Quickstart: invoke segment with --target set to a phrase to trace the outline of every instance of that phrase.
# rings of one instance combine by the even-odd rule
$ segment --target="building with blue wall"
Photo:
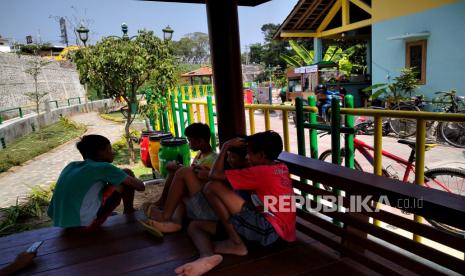
[[[421,55],[420,48],[425,47],[424,51],[425,57],[421,57],[424,63],[424,79],[417,92],[432,98],[437,91],[456,89],[460,95],[465,95],[465,0],[453,3],[448,3],[435,7],[401,16],[378,21],[374,15],[372,27],[372,66],[373,84],[391,82],[395,76],[400,75],[400,70],[408,65],[408,45],[416,45],[417,56],[410,59],[419,59]],[[425,45],[421,45],[417,42],[423,42]]]

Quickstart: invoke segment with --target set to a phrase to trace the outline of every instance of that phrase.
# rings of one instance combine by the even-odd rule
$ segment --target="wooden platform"
[[[67,275],[95,275],[121,274],[138,275],[173,275],[176,267],[197,257],[197,253],[186,233],[182,232],[165,236],[163,240],[157,239],[145,232],[141,226],[135,221],[135,217],[144,216],[138,212],[133,218],[119,215],[110,218],[98,232],[91,235],[78,235],[65,232],[59,228],[48,228],[11,235],[0,239],[0,267],[13,260],[16,254],[25,250],[34,242],[40,240],[44,241],[35,260],[35,265],[21,273],[26,275],[35,274],[50,275],[54,274]],[[250,245],[250,254],[244,257],[232,256],[225,256],[223,263],[208,275],[260,275],[335,274],[339,273],[360,275],[361,271],[350,259],[340,258],[336,252],[308,238],[301,238],[297,243],[279,243],[270,248]]]

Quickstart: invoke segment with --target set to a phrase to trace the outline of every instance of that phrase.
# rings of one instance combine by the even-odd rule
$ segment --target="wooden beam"
[[[316,1],[313,1],[311,5],[299,19],[295,25],[295,29],[299,29],[305,21],[309,15],[313,13],[313,12],[320,3],[322,1],[320,0]]]
[[[206,0],[206,5],[212,63],[212,67],[214,75],[216,110],[218,125],[218,133],[220,144],[232,138],[246,134],[243,91],[240,52],[239,28],[237,6],[237,0],[226,1]]]
[[[283,31],[280,33],[280,37],[283,38],[307,38],[318,37],[318,33],[314,32],[295,32],[289,31],[291,32]]]
[[[350,3],[349,0],[341,0],[342,4],[342,26],[345,26],[350,24],[350,12],[349,8]]]
[[[328,26],[331,21],[335,16],[341,7],[342,3],[341,0],[336,0],[336,1],[331,9],[323,20],[319,27],[318,26],[317,32],[321,32],[322,31]]]
[[[324,37],[329,36],[335,34],[337,34],[348,31],[353,30],[367,26],[370,26],[372,23],[372,19],[367,19],[357,22],[353,23],[340,27],[335,28],[328,30],[320,32],[318,37]]]
[[[372,15],[372,8],[363,2],[364,1],[358,0],[350,0],[350,2],[351,2],[371,15]]]

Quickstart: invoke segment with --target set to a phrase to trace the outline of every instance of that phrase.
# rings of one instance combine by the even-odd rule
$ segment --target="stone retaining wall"
[[[21,118],[17,118],[5,121],[0,126],[0,149],[3,148],[2,142],[7,146],[15,140],[25,135],[30,133],[39,128],[57,122],[61,116],[70,116],[76,113],[85,111],[85,104],[78,104],[76,105],[62,107],[55,109],[53,109],[49,112],[43,112],[38,115],[34,113],[28,114]],[[88,104],[88,109],[91,111],[105,112],[119,108],[120,104],[111,99],[107,99],[90,102]]]
[[[23,55],[19,56],[13,53],[0,53],[0,110],[3,110],[15,107],[33,105],[34,103],[29,100],[25,93],[35,91],[33,78],[24,72],[28,67],[28,61],[39,58],[37,57]],[[45,91],[50,93],[43,99],[48,101],[53,100],[57,100],[61,105],[65,104],[67,99],[72,98],[79,97],[83,98],[85,94],[84,86],[79,83],[79,76],[73,64],[68,61],[63,62],[53,61],[44,67],[42,72],[39,76],[38,81],[38,87],[39,91]],[[45,108],[42,103],[41,109]]]

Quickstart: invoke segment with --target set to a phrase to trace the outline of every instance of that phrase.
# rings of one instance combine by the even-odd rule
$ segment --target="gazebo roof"
[[[213,75],[212,70],[213,69],[207,66],[206,66],[183,74],[182,73],[181,77],[194,77],[207,76],[211,76]]]
[[[348,1],[346,6],[342,5],[340,0],[299,0],[294,7],[275,34],[274,39],[306,39],[314,37],[320,37],[333,38],[340,37],[342,33],[349,32],[351,36],[365,36],[370,34],[371,16],[371,0],[366,0]]]
[[[237,3],[240,6],[249,6],[251,7],[259,5],[271,1],[269,0],[238,0]],[[186,3],[201,4],[205,4],[206,2],[206,0],[142,0],[144,1],[148,1],[167,2],[171,2]]]

